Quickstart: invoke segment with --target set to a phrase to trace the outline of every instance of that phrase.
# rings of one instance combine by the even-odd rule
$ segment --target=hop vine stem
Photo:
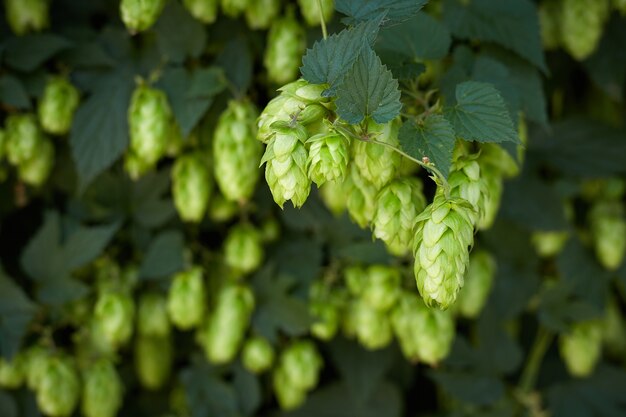
[[[320,23],[323,36],[323,39],[327,39],[328,36],[326,24],[324,18],[324,13],[323,9],[322,0],[317,0],[318,7],[318,11],[320,16]]]
[[[534,389],[543,358],[551,344],[554,337],[553,333],[542,326],[537,329],[537,333],[529,354],[518,385],[521,392],[525,394],[529,393]]]

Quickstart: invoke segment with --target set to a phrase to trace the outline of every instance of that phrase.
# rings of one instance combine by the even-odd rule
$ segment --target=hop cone
[[[591,232],[597,258],[604,267],[612,271],[617,270],[622,263],[626,254],[626,218],[624,215],[624,207],[620,201],[601,200],[592,206],[589,217]]]
[[[246,9],[245,16],[248,27],[252,29],[268,29],[271,23],[280,12],[281,2],[280,0],[255,0],[250,3]]]
[[[485,213],[490,190],[477,160],[464,157],[460,157],[454,164],[453,168],[449,176],[448,181],[451,188],[450,192],[452,197],[460,198],[469,202],[474,208],[474,212],[470,214],[473,225],[485,225],[487,221]]]
[[[97,327],[107,342],[114,347],[125,344],[131,336],[133,331],[133,324],[135,312],[135,307],[132,299],[129,295],[113,292],[107,292],[100,295],[96,303],[94,310],[94,319]]]
[[[274,361],[274,351],[272,345],[263,337],[258,336],[248,339],[245,343],[242,350],[242,362],[244,367],[252,373],[259,374],[264,372],[270,369]]]
[[[107,359],[100,359],[86,370],[83,375],[82,412],[85,417],[116,417],[122,404],[123,394],[123,383],[112,362]]]
[[[310,144],[308,160],[309,168],[308,175],[311,180],[319,186],[321,186],[328,181],[343,181],[347,170],[349,158],[349,142],[343,135],[334,132],[332,133],[317,135],[309,139],[308,142]]]
[[[468,248],[473,245],[473,209],[467,201],[458,198],[446,199],[442,194],[438,194],[432,203],[418,216],[415,231],[414,250],[415,262],[414,271],[419,291],[428,306],[437,306],[442,309],[448,308],[456,299],[457,295],[463,284],[463,279],[469,260]]]
[[[216,127],[213,143],[214,161],[214,172],[216,181],[223,195],[228,199],[234,201],[244,201],[249,199],[253,192],[259,176],[259,164],[262,152],[262,146],[256,139],[256,128],[255,123],[257,116],[257,109],[249,102],[231,101],[228,107],[220,117]]]
[[[7,21],[12,31],[17,35],[23,35],[32,31],[36,32],[45,29],[49,24],[49,0],[4,0]]]
[[[245,11],[249,6],[251,2],[258,1],[256,0],[221,0],[221,6],[222,10],[226,16],[232,17],[236,17]]]
[[[607,300],[605,315],[603,321],[602,336],[603,334],[603,344],[609,354],[616,358],[622,358],[626,352],[626,323],[622,314],[620,307],[615,298],[611,297]]]
[[[515,160],[503,147],[496,144],[488,143],[482,143],[480,152],[479,161],[481,166],[489,167],[494,169],[501,173],[505,178],[511,178],[517,176],[520,170],[518,163]]]
[[[602,346],[602,323],[594,320],[575,323],[568,332],[560,335],[559,340],[559,350],[567,368],[571,375],[578,377],[584,377],[591,374],[600,358]]]
[[[378,191],[376,186],[361,176],[360,171],[353,162],[350,166],[350,175],[346,178],[344,186],[347,199],[346,204],[347,209],[350,216],[361,228],[364,228],[373,220],[376,207],[376,198]]]
[[[209,204],[208,211],[208,217],[214,222],[219,223],[223,223],[227,222],[231,220],[238,214],[239,210],[239,206],[235,202],[228,200],[223,196],[219,193],[215,193],[215,195],[211,197]]]
[[[324,21],[328,23],[331,19],[334,11],[334,0],[321,0],[322,12],[320,15],[319,4],[319,0],[298,0],[300,11],[306,22],[310,26],[316,26],[320,25],[321,21],[320,17],[323,16]]]
[[[45,367],[41,374],[41,379],[37,387],[36,396],[39,409],[45,414],[52,417],[68,417],[72,414],[78,403],[81,389],[81,383],[75,366],[69,358],[63,357],[52,357],[47,360]]]
[[[292,384],[286,371],[282,368],[277,368],[273,374],[273,386],[277,401],[281,409],[286,411],[296,409],[304,403],[306,399],[306,391]]]
[[[346,188],[342,182],[334,181],[330,181],[321,186],[319,190],[321,198],[327,208],[336,216],[340,215],[347,209],[346,192],[345,194]]]
[[[269,32],[264,58],[264,65],[270,81],[281,85],[293,80],[297,77],[301,63],[301,58],[305,50],[306,44],[304,28],[297,22],[293,16],[287,16],[274,20]]]
[[[547,258],[558,255],[564,247],[570,235],[568,231],[538,231],[532,233],[531,241],[537,253],[540,257]]]
[[[254,295],[250,289],[244,286],[230,285],[221,289],[218,295],[215,309],[209,316],[207,325],[200,337],[207,357],[210,362],[217,364],[228,363],[235,358],[245,335],[254,306]]]
[[[307,391],[312,389],[317,385],[321,369],[323,365],[323,360],[313,342],[306,340],[298,340],[291,343],[281,354],[279,360],[278,369],[284,373],[287,380],[295,387],[302,390]]]
[[[280,94],[269,101],[261,113],[257,120],[257,139],[266,144],[274,132],[270,127],[274,122],[279,121],[289,122],[292,116],[288,113],[287,102],[293,99],[295,92],[300,87],[308,84],[305,80],[299,79],[285,85],[278,90]]]
[[[614,9],[619,11],[622,15],[626,15],[626,0],[612,0],[612,5]]]
[[[218,12],[219,0],[183,0],[183,4],[192,16],[203,23],[208,24],[215,22]]]
[[[18,353],[10,360],[0,358],[0,387],[8,389],[17,389],[23,384],[26,377],[26,358],[24,354]]]
[[[140,335],[147,336],[155,336],[164,337],[170,334],[170,324],[167,311],[167,302],[164,296],[155,292],[145,292],[140,295],[138,307],[138,314],[137,331]]]
[[[347,313],[348,328],[353,327],[348,332],[349,336],[352,332],[356,337],[360,344],[369,350],[375,350],[383,348],[389,345],[393,338],[392,330],[389,318],[386,312],[373,308],[364,301],[358,300],[351,305]]]
[[[25,363],[26,381],[27,387],[36,391],[43,378],[43,372],[45,371],[50,355],[47,350],[40,346],[31,346],[25,353]]]
[[[353,162],[362,177],[374,186],[377,191],[383,187],[393,179],[401,164],[401,156],[393,150],[383,145],[372,143],[365,141],[354,141],[353,150]],[[399,119],[396,119],[386,124],[380,125],[372,121],[368,121],[368,136],[373,139],[379,142],[384,142],[394,146],[398,146],[398,141]]]
[[[167,310],[170,319],[175,326],[182,330],[187,330],[199,326],[203,318],[206,295],[205,285],[200,267],[195,267],[191,269],[177,274],[174,277],[169,290],[167,300]]]
[[[400,291],[401,281],[400,273],[396,268],[383,265],[373,265],[364,270],[363,280],[360,284],[362,288],[359,295],[363,302],[370,307],[380,311],[386,311],[390,309],[396,301]]]
[[[38,105],[38,113],[39,121],[44,131],[53,134],[60,135],[68,133],[71,127],[74,113],[79,103],[79,92],[68,80],[62,77],[53,77],[47,83]]]
[[[541,39],[545,50],[552,50],[558,48],[561,42],[560,13],[560,7],[561,5],[559,1],[549,1],[541,3],[538,9],[541,33]]]
[[[30,158],[22,162],[18,167],[18,172],[20,179],[25,183],[37,187],[43,185],[48,178],[51,171],[54,165],[55,157],[55,149],[51,140],[47,137],[43,137],[36,145],[34,155]]]
[[[374,214],[372,222],[373,232],[375,237],[384,241],[392,255],[403,256],[410,250],[413,237],[413,229],[416,217],[422,212],[426,205],[426,200],[422,192],[422,184],[420,180],[415,178],[404,178],[394,180],[383,188],[377,195]]]
[[[580,61],[584,60],[594,52],[599,42],[603,32],[605,22],[608,18],[610,13],[608,0],[561,0],[561,31],[560,36],[565,49],[576,59]]]
[[[120,5],[120,12],[122,21],[131,33],[135,33],[144,31],[150,28],[156,21],[160,15],[165,5],[165,0],[121,0]]]
[[[245,274],[255,271],[261,265],[264,255],[260,232],[249,224],[242,224],[234,225],[230,230],[224,242],[224,257],[225,263],[235,270]]]
[[[314,321],[311,325],[310,331],[312,335],[321,340],[327,341],[333,339],[339,328],[341,310],[345,304],[347,294],[337,289],[331,289],[323,280],[317,280],[310,286],[309,297],[309,312]]]
[[[172,169],[172,192],[175,206],[181,219],[188,222],[200,222],[204,216],[208,206],[210,197],[212,193],[212,186],[208,164],[203,154],[199,150],[195,152],[178,157]]]
[[[470,318],[474,318],[478,316],[482,310],[489,294],[491,290],[496,269],[496,262],[492,255],[483,250],[475,251],[470,254],[469,267],[465,276],[464,282],[464,286],[459,294],[458,305],[460,313],[464,316]]]
[[[10,163],[17,166],[33,158],[37,154],[39,144],[44,140],[44,136],[37,123],[36,117],[32,114],[12,114],[7,117],[5,122],[6,128],[5,137],[7,158]]]
[[[455,324],[450,311],[430,310],[417,295],[407,291],[402,294],[398,303],[391,315],[391,323],[403,353],[406,358],[414,362],[421,361],[431,365],[436,365],[447,356],[450,351],[455,335]]]
[[[130,129],[130,148],[146,166],[153,167],[160,158],[165,155],[171,132],[171,110],[164,92],[141,84],[136,88],[132,95],[128,113],[128,118]]]
[[[173,354],[173,350],[172,343],[169,337],[139,336],[135,341],[135,355],[134,360],[136,373],[141,384],[145,388],[149,390],[157,390],[163,387],[169,378],[172,366]]]
[[[276,122],[272,125],[276,131],[274,137],[270,140],[261,163],[266,163],[265,177],[275,202],[282,208],[286,200],[291,200],[294,207],[302,207],[310,192],[311,182],[307,175],[307,152],[304,145],[307,137],[305,129],[300,125],[291,126],[286,123]]]

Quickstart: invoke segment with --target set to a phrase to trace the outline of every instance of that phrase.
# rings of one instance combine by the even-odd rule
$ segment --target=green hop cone
[[[561,27],[560,35],[562,43],[566,50],[577,60],[582,61],[591,55],[595,50],[603,33],[604,25],[610,14],[609,4],[608,0],[561,0],[560,29]]]
[[[7,136],[5,130],[1,129],[0,130],[0,163],[5,157],[7,144],[6,146],[7,139],[6,141]]]
[[[293,127],[283,122],[276,122],[272,125],[275,130],[274,136],[270,141],[267,147],[261,163],[266,163],[265,177],[275,202],[282,208],[286,200],[291,200],[294,207],[302,207],[309,195],[312,183],[307,174],[307,153],[304,143],[307,138],[306,130],[301,125],[297,124]]]
[[[370,307],[380,311],[386,311],[390,309],[396,301],[400,291],[401,283],[401,279],[400,274],[397,268],[381,265],[372,265],[365,270],[364,279],[361,285],[363,286],[359,294],[362,301]]]
[[[239,212],[239,208],[238,204],[225,198],[224,196],[217,192],[210,199],[208,210],[208,216],[210,220],[216,223],[224,223],[233,219]]]
[[[37,405],[42,412],[51,417],[68,417],[72,414],[78,403],[80,397],[81,387],[80,379],[77,371],[72,359],[65,357],[55,357],[50,358],[46,361],[45,368],[41,374],[41,380],[38,384],[36,392]]]
[[[350,156],[349,151],[349,141],[342,135],[335,132],[317,135],[308,139],[309,148],[308,163],[309,166],[308,173],[309,178],[320,187],[328,181],[342,181],[345,177]]]
[[[336,216],[340,216],[347,209],[346,194],[345,192],[346,188],[343,182],[333,181],[323,183],[325,184],[319,188],[319,195],[326,207]]]
[[[353,141],[353,162],[356,167],[363,178],[373,185],[377,191],[383,187],[394,178],[401,164],[401,156],[395,151],[386,146],[365,141]],[[368,137],[379,142],[383,142],[396,147],[399,146],[398,138],[399,124],[399,119],[395,119],[387,124],[378,124],[370,120],[368,123]]]
[[[464,279],[464,286],[460,292],[458,302],[459,311],[464,317],[471,318],[476,318],[482,310],[486,302],[492,287],[496,268],[496,262],[493,256],[486,251],[482,250],[471,252],[468,269]]]
[[[116,417],[122,405],[123,395],[123,383],[115,368],[111,360],[105,359],[100,359],[84,371],[83,375],[82,412],[85,417]]]
[[[137,333],[144,336],[157,336],[164,337],[170,334],[170,323],[167,311],[167,301],[165,297],[159,293],[153,292],[146,292],[141,294],[138,305],[137,322]]]
[[[287,374],[282,367],[273,372],[273,384],[274,392],[280,408],[286,411],[293,410],[301,406],[306,401],[306,390],[299,388],[291,383]]]
[[[165,5],[166,1],[164,0],[121,0],[120,5],[120,13],[122,21],[130,32],[134,34],[135,33],[145,31],[155,24]]]
[[[349,322],[348,327],[353,327],[348,333],[349,336],[353,332],[360,344],[369,350],[375,350],[383,348],[389,345],[393,339],[393,335],[390,321],[386,312],[374,308],[363,301],[359,300],[354,302],[349,308],[347,314]]]
[[[129,295],[116,292],[105,292],[99,296],[94,309],[94,318],[96,326],[106,341],[115,348],[126,343],[132,335],[135,310],[133,299]]]
[[[615,358],[623,358],[626,351],[626,324],[619,305],[617,301],[614,297],[610,297],[606,304],[605,314],[603,320],[602,337],[603,335],[603,344],[609,354],[610,355]]]
[[[254,294],[248,287],[237,285],[227,285],[218,292],[215,309],[209,316],[205,326],[200,335],[200,340],[209,361],[216,364],[223,364],[232,361],[236,356],[249,324],[250,317],[254,308]]]
[[[448,182],[451,189],[450,193],[452,197],[457,197],[467,201],[474,207],[474,212],[471,213],[472,223],[477,226],[487,224],[486,214],[487,202],[490,198],[489,194],[490,190],[488,183],[485,181],[484,174],[477,160],[464,157],[461,157],[455,162],[448,178]]]
[[[169,337],[140,336],[135,339],[134,361],[136,373],[141,384],[145,388],[149,390],[158,390],[164,386],[167,382],[171,373],[173,357],[173,351],[172,342]]]
[[[194,267],[189,270],[177,273],[173,278],[167,297],[167,312],[172,323],[178,328],[182,330],[187,330],[199,326],[204,315],[206,299],[206,291],[201,267]]]
[[[226,264],[235,270],[244,274],[252,272],[259,268],[263,260],[264,252],[262,242],[262,237],[258,230],[251,225],[242,223],[231,227],[224,242],[224,260]]]
[[[259,165],[262,152],[262,146],[256,139],[256,125],[257,111],[253,104],[247,101],[233,101],[229,102],[228,107],[219,118],[215,131],[213,143],[214,167],[214,173],[216,181],[224,197],[232,201],[247,201],[252,195],[260,174]]]
[[[576,377],[585,377],[591,374],[600,358],[602,345],[602,323],[595,320],[581,322],[575,323],[568,332],[561,334],[559,338],[559,350],[561,355],[570,374]]]
[[[347,197],[346,206],[348,212],[351,218],[363,229],[373,220],[376,208],[376,197],[378,193],[377,187],[362,176],[356,164],[351,163],[349,167],[350,171],[344,183],[345,193]]]
[[[520,171],[520,167],[513,157],[501,146],[491,143],[482,143],[480,150],[479,161],[480,165],[488,168],[497,170],[506,178],[511,178],[517,176]]]
[[[268,29],[272,21],[276,18],[280,11],[281,4],[281,0],[255,0],[250,3],[246,9],[245,16],[248,27],[252,29]]]
[[[334,0],[322,0],[321,2],[318,0],[298,0],[298,4],[300,8],[300,11],[306,23],[310,26],[317,26],[321,24],[321,16],[326,23],[331,20],[334,10]],[[322,7],[321,14],[319,9],[320,3]]]
[[[295,79],[297,77],[301,63],[301,59],[306,47],[306,35],[304,29],[293,16],[290,15],[274,20],[268,34],[267,45],[263,61],[269,80],[277,84],[284,84]]]
[[[223,13],[227,16],[232,17],[236,17],[245,11],[249,6],[251,2],[257,0],[221,0],[221,6]]]
[[[416,294],[406,291],[401,296],[391,315],[391,321],[394,333],[398,339],[402,352],[407,359],[414,362],[420,361],[435,366],[449,354],[455,335],[455,323],[451,312],[429,309]]]
[[[50,352],[41,346],[35,345],[26,350],[24,354],[25,360],[26,384],[29,389],[36,390],[42,379],[42,375],[46,368],[47,361],[50,357]]]
[[[65,77],[53,77],[48,80],[42,96],[38,104],[38,115],[40,124],[44,131],[51,134],[62,135],[68,133],[72,124],[74,113],[79,103],[79,92]]]
[[[7,160],[13,165],[19,165],[33,158],[37,153],[39,144],[44,140],[44,136],[38,125],[35,115],[31,114],[12,114],[7,117],[5,121],[6,131],[5,135]]]
[[[35,187],[43,185],[48,178],[54,165],[55,159],[55,149],[51,140],[47,137],[43,137],[36,146],[35,153],[31,158],[24,161],[18,166],[18,173],[21,180],[25,183]]]
[[[537,231],[532,233],[531,238],[531,242],[537,253],[540,257],[545,258],[556,256],[562,251],[570,236],[569,231]]]
[[[541,3],[538,9],[541,33],[541,38],[544,49],[549,50],[557,49],[561,43],[560,12],[560,7],[561,5],[559,1],[549,1]]]
[[[215,22],[218,12],[219,0],[183,0],[183,4],[192,16],[203,23],[208,24]]]
[[[372,223],[373,233],[376,238],[383,240],[391,253],[397,256],[403,256],[410,250],[413,237],[413,229],[416,216],[423,211],[426,205],[426,200],[422,191],[422,182],[416,178],[403,178],[394,180],[384,187],[377,195]]]
[[[623,16],[626,15],[626,0],[612,0],[612,5],[614,9],[619,11]]]
[[[0,357],[0,387],[7,389],[16,389],[23,385],[26,378],[26,358],[24,353],[18,352],[11,360],[5,359]]]
[[[420,214],[416,220],[414,247],[415,264],[414,271],[419,291],[428,306],[436,306],[442,309],[448,308],[456,299],[457,295],[463,284],[463,279],[469,260],[469,249],[473,244],[473,226],[474,210],[467,201],[456,198],[447,199],[439,192],[433,202]]]
[[[620,201],[600,200],[593,205],[589,213],[589,219],[591,232],[596,255],[601,264],[607,269],[613,271],[618,269],[623,262],[626,251],[626,219],[623,205]]]
[[[212,192],[212,185],[208,163],[203,153],[199,151],[194,152],[178,157],[172,169],[172,192],[175,206],[180,217],[184,221],[197,223],[201,221],[207,209]]]
[[[19,36],[27,33],[40,31],[48,27],[49,23],[49,8],[50,0],[4,0],[5,8],[6,18],[12,31]]]
[[[258,336],[248,339],[245,343],[242,350],[242,362],[244,367],[251,372],[257,374],[263,373],[270,369],[274,361],[274,351],[272,345],[263,337]]]
[[[163,91],[144,85],[139,85],[133,93],[128,111],[128,119],[130,130],[130,150],[148,167],[153,168],[160,158],[165,155],[171,133],[172,113],[166,96]]]
[[[278,369],[284,373],[287,380],[296,388],[306,391],[313,389],[318,384],[319,376],[323,364],[323,360],[314,343],[307,340],[296,340],[289,345],[281,354],[279,358]]]
[[[322,279],[314,281],[309,290],[309,313],[314,320],[310,328],[311,334],[318,339],[325,341],[331,340],[336,334],[339,328],[341,317],[341,311],[346,303],[348,294],[344,291],[337,288],[330,288]]]

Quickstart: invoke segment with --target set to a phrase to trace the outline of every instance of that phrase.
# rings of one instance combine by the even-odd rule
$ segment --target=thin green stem
[[[540,325],[536,335],[519,382],[518,386],[522,393],[530,393],[534,388],[543,358],[551,344],[554,337],[553,333]]]
[[[320,17],[320,23],[322,31],[323,37],[323,39],[327,39],[328,36],[326,24],[324,17],[322,1],[321,0],[317,0],[318,5],[318,9]]]

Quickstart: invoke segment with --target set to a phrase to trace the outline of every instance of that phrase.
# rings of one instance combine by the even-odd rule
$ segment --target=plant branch
[[[521,392],[525,394],[529,393],[534,389],[542,361],[554,337],[554,334],[540,325],[539,327],[522,373],[518,386]]]
[[[320,21],[321,29],[322,29],[323,39],[327,39],[328,36],[326,24],[324,17],[323,7],[322,2],[321,0],[317,0],[318,5],[318,9],[320,17]]]

